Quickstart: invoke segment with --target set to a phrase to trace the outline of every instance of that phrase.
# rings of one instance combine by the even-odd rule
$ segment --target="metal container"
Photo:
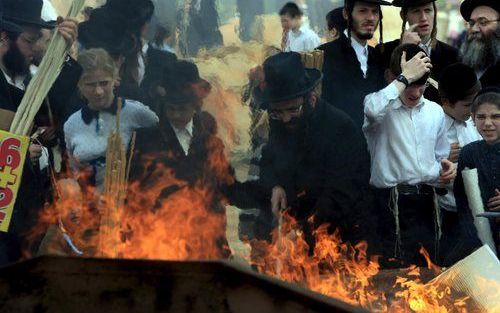
[[[362,310],[296,286],[267,277],[225,261],[192,262],[131,260],[89,259],[45,256],[33,259],[0,269],[0,308],[2,313],[47,312],[95,313],[104,312],[120,313],[125,312],[242,312],[363,312]]]

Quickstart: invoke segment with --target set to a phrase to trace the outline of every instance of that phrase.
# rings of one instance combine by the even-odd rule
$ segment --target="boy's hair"
[[[405,44],[400,46],[399,46],[393,51],[390,62],[390,66],[389,68],[391,72],[394,76],[398,76],[402,73],[401,64],[401,60],[403,52],[406,52],[406,60],[408,61],[420,52],[423,52],[427,56],[424,50],[415,44]],[[420,86],[425,84],[430,76],[429,72],[422,77],[418,80],[412,83],[412,85],[418,85]]]
[[[293,2],[288,2],[280,9],[279,14],[280,16],[287,15],[288,15],[293,18],[300,17],[304,15],[303,11],[299,8],[297,4]]]
[[[476,94],[481,90],[481,84],[472,68],[462,63],[455,63],[445,68],[442,73],[439,82],[439,92],[441,99],[446,99],[449,103],[453,105],[458,101],[463,100]]]
[[[472,109],[471,110],[474,115],[482,104],[492,104],[497,106],[497,109],[500,109],[500,88],[496,87],[489,87],[480,91],[479,93],[474,100],[472,105]]]
[[[328,30],[332,30],[333,28],[337,29],[338,32],[343,32],[347,27],[347,22],[343,17],[343,7],[339,7],[330,11],[326,16],[326,18]]]

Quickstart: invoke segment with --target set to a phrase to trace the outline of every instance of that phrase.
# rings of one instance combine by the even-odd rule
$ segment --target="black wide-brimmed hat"
[[[411,7],[415,7],[423,5],[429,3],[435,2],[437,0],[394,0],[392,3],[393,6],[405,8]]]
[[[200,77],[198,67],[192,62],[183,60],[175,62],[172,66],[164,70],[161,86],[163,95],[159,94],[158,96],[164,104],[172,106],[181,106],[188,103],[193,103],[200,99],[199,98],[194,87],[195,84],[202,82],[209,84],[208,82]]]
[[[381,0],[345,0],[344,2],[344,6],[351,5],[352,5],[356,2],[362,2],[374,4],[381,5],[385,5],[390,6],[391,4],[392,3],[387,1]]]
[[[18,25],[14,23],[4,20],[3,15],[4,17],[3,2],[4,1],[0,1],[0,31],[6,31],[11,32],[18,33],[22,32],[22,28]]]
[[[498,12],[500,13],[500,0],[464,0],[460,6],[460,10],[461,14],[466,21],[469,21],[471,15],[474,9],[479,6],[487,6],[492,8]]]
[[[88,21],[79,24],[78,33],[78,39],[80,43],[85,49],[96,48],[103,48],[110,54],[117,54],[126,56],[135,50],[136,44],[134,37],[123,28],[118,25],[111,20],[106,10],[101,8],[94,9]]]
[[[108,0],[102,8],[107,10],[114,21],[130,31],[135,32],[140,31],[140,28],[146,23],[150,21],[154,13],[155,8],[154,3],[150,0]]]
[[[49,29],[54,28],[54,23],[48,23],[41,18],[41,14],[42,10],[43,2],[42,0],[3,0],[4,13],[3,17],[6,22],[14,23],[22,27],[25,26],[30,26],[38,28],[45,28]]]
[[[263,89],[256,88],[254,92],[254,98],[263,109],[267,109],[268,104],[272,102],[278,102],[293,99],[304,95],[313,90],[320,82],[322,78],[322,72],[316,69],[305,68],[301,60],[300,54],[295,52],[283,52],[267,58],[264,64],[265,85]]]

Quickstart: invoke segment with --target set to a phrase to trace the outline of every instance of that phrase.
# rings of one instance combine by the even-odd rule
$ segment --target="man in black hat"
[[[466,0],[461,4],[460,11],[463,17],[468,23],[467,37],[461,48],[462,62],[474,69],[478,78],[479,78],[483,87],[495,86],[500,88],[500,1],[496,0]]]
[[[42,0],[4,0],[3,5],[3,17],[4,21],[0,30],[0,68],[2,72],[0,76],[0,129],[8,130],[31,78],[29,67],[33,60],[35,46],[41,35],[40,29],[54,26],[41,19]],[[29,157],[23,172],[23,177],[15,207],[9,233],[0,233],[0,264],[6,264],[20,259],[24,240],[22,236],[36,223],[39,210],[48,198],[49,180],[47,175],[42,175],[38,160],[42,153],[42,145],[32,143],[29,148]],[[39,128],[45,130],[38,140],[46,146],[51,146],[57,143],[58,136],[57,131],[58,127],[62,128],[62,124],[67,116],[73,112],[69,110],[66,103],[68,98],[76,87],[82,69],[72,60],[68,60],[65,64],[58,79],[50,91],[48,97],[52,110],[50,115],[48,106],[42,106],[35,119],[35,129]],[[59,21],[57,28],[70,46],[76,40],[77,32],[77,22],[72,19]],[[11,27],[16,23],[20,28]]]
[[[291,52],[278,54],[267,59],[264,64],[265,80],[266,85],[264,90],[256,89],[255,96],[267,111],[270,118],[270,126],[269,141],[263,149],[260,165],[260,177],[257,183],[271,199],[272,209],[275,214],[287,209],[298,220],[304,231],[306,239],[312,249],[314,245],[313,230],[320,225],[326,223],[330,224],[330,230],[340,228],[343,239],[354,243],[364,240],[375,239],[372,230],[376,220],[371,211],[371,199],[368,185],[369,177],[369,158],[365,141],[361,131],[345,113],[333,107],[319,98],[316,90],[322,78],[321,71],[314,69],[304,69],[298,53]],[[314,220],[312,224],[308,222],[312,215]]]
[[[29,68],[34,59],[36,43],[41,36],[41,28],[53,28],[54,24],[46,22],[41,18],[42,0],[25,0],[21,1],[11,0],[4,0],[4,20],[10,22],[18,24],[21,28],[21,32],[6,31],[2,30],[1,39],[3,43],[0,53],[0,68],[4,75],[0,75],[0,84],[7,86],[4,90],[9,90],[8,94],[2,95],[9,101],[3,101],[0,105],[0,129],[9,129],[11,121],[24,94],[24,90],[31,78]],[[66,105],[68,91],[75,90],[80,74],[80,68],[72,59],[66,63],[58,80],[54,85],[49,94],[49,99],[56,117],[60,117],[62,121],[73,112],[68,112]],[[77,22],[73,19],[62,19],[56,28],[71,46],[76,39],[77,35]],[[38,116],[40,119],[46,109],[42,107],[41,112]]]
[[[386,85],[384,79],[384,70],[378,61],[373,48],[367,44],[367,40],[371,39],[376,29],[380,26],[380,35],[382,39],[382,16],[381,5],[390,5],[390,3],[382,0],[345,0],[343,15],[347,22],[347,28],[338,40],[323,45],[318,48],[324,51],[323,82],[322,97],[325,101],[347,113],[354,121],[360,130],[363,124],[363,102],[366,95],[382,88]]]
[[[402,21],[402,27],[401,38],[390,42],[379,44],[376,48],[377,52],[381,54],[380,59],[385,69],[389,68],[390,59],[393,52],[396,47],[403,44],[417,44],[430,56],[433,67],[431,77],[438,82],[443,68],[459,61],[459,54],[457,49],[443,42],[436,39],[437,29],[437,11],[436,0],[394,0],[392,5],[401,8],[400,14]],[[440,103],[439,93],[437,89],[431,86],[427,88],[424,96],[428,99],[435,102]]]

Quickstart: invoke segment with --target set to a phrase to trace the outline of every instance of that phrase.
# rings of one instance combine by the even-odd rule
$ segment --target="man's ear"
[[[347,10],[344,8],[342,12],[342,13],[344,20],[348,21],[349,20],[349,16]]]
[[[445,97],[441,97],[441,102],[442,106],[446,106],[452,108],[455,106],[446,98]]]
[[[315,109],[315,106],[318,100],[318,96],[316,92],[312,92],[309,97],[309,103],[313,109],[314,107]]]

